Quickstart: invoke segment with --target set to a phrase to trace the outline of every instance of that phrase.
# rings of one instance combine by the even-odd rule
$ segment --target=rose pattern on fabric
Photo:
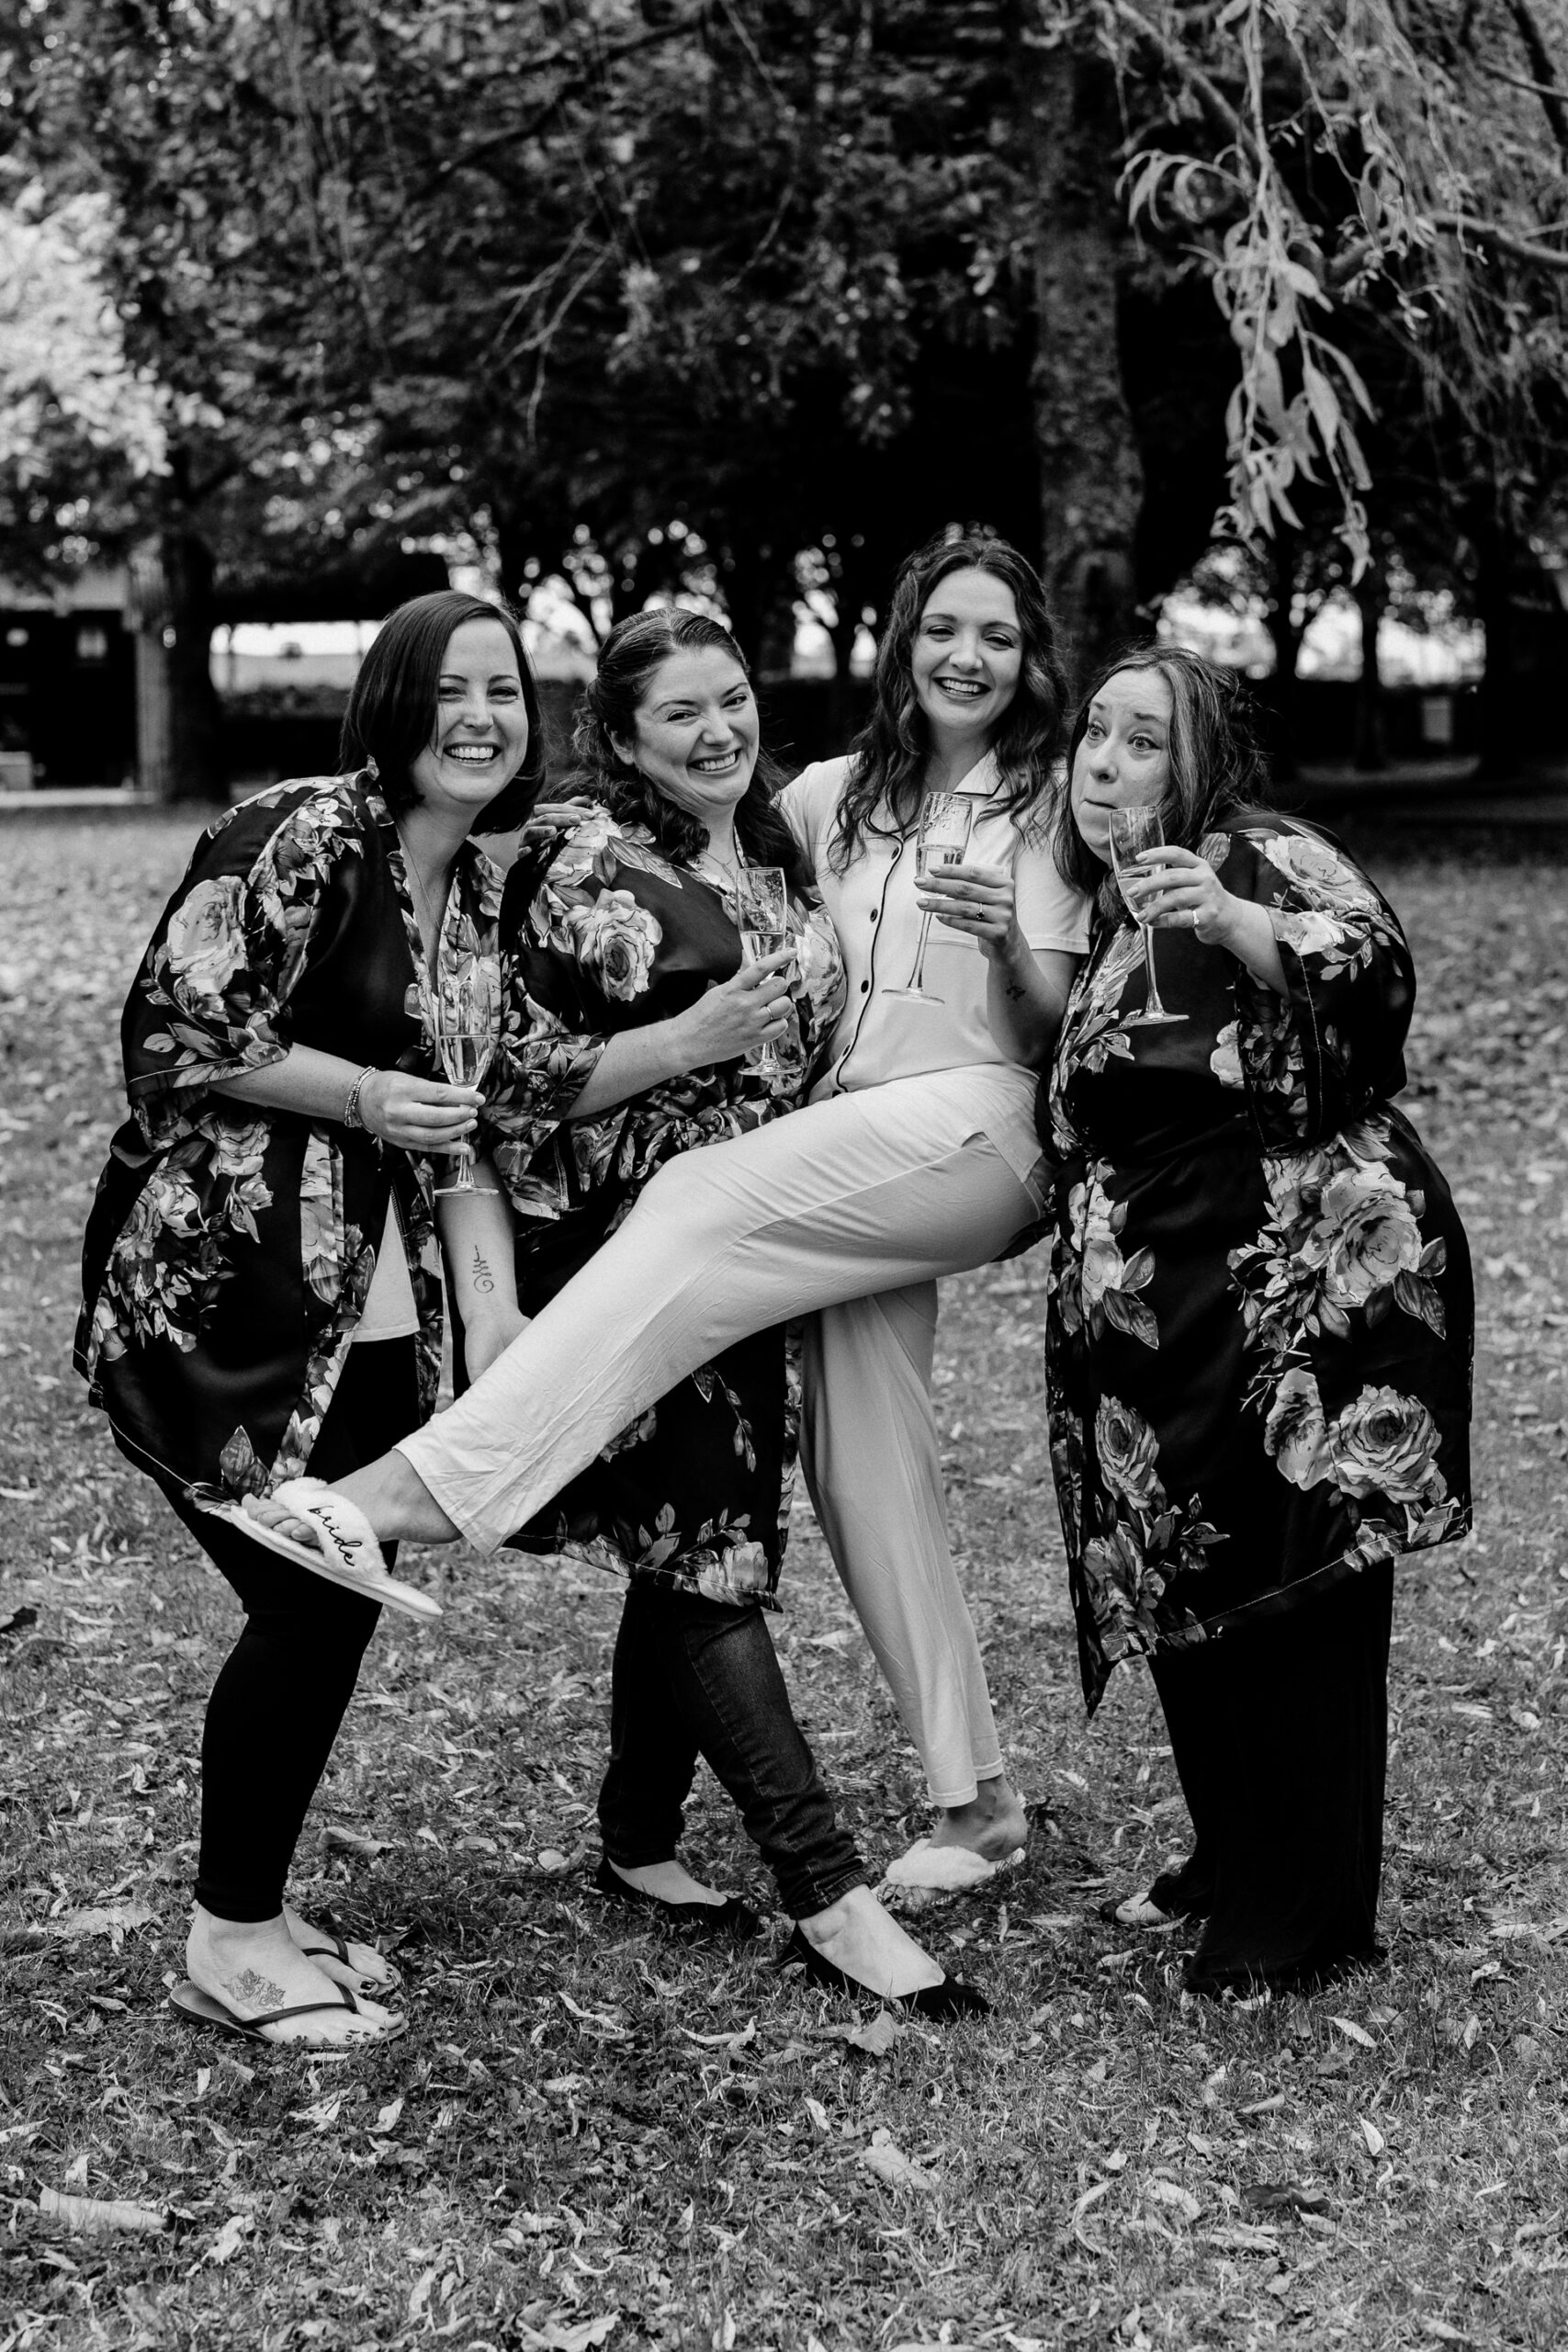
[[[204,999],[220,999],[232,977],[244,967],[247,951],[243,927],[244,887],[239,876],[224,876],[199,882],[170,918],[167,932],[167,967],[175,992]]]
[[[1068,1556],[1085,1692],[1092,1710],[1116,1660],[1199,1640],[1260,1608],[1288,1607],[1337,1577],[1463,1532],[1471,1521],[1467,1438],[1472,1308],[1462,1229],[1440,1176],[1391,1100],[1404,1081],[1401,1049],[1415,990],[1408,950],[1387,902],[1335,846],[1289,820],[1252,816],[1204,839],[1202,853],[1232,893],[1268,910],[1286,978],[1283,995],[1195,937],[1162,933],[1162,992],[1187,1019],[1165,1029],[1126,1028],[1144,998],[1138,933],[1124,914],[1103,922],[1073,990],[1040,1111],[1041,1134],[1058,1173],[1045,1311],[1051,1459]]]
[[[1228,1022],[1220,1029],[1214,1048],[1210,1057],[1210,1069],[1223,1086],[1238,1091],[1243,1090],[1245,1083],[1238,1045],[1239,1023]]]
[[[555,1249],[581,1253],[615,1230],[654,1173],[681,1153],[743,1133],[794,1108],[840,1007],[844,984],[839,945],[819,906],[792,899],[791,1022],[771,1074],[750,1057],[682,1074],[598,1116],[568,1117],[611,1037],[676,1010],[703,980],[726,978],[740,959],[732,900],[699,874],[665,857],[645,828],[596,812],[560,835],[541,866],[513,885],[505,917],[511,948],[501,1048],[487,1084],[482,1129],[520,1225],[519,1283],[526,1304],[532,1267],[549,1268]],[[761,1334],[697,1369],[604,1447],[598,1461],[516,1537],[526,1550],[561,1550],[593,1566],[736,1605],[773,1606],[787,1536],[801,1415],[800,1332]]]
[[[626,1002],[647,989],[655,952],[662,934],[659,922],[627,890],[608,888],[586,905],[571,907],[565,916],[575,953],[584,969],[595,976],[608,999]]]

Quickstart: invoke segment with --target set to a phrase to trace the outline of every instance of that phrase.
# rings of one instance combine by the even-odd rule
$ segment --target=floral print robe
[[[335,1122],[260,1108],[213,1092],[216,1081],[278,1063],[295,1043],[369,1065],[436,1074],[420,937],[395,825],[367,771],[355,775],[282,783],[240,804],[207,830],[156,928],[123,1011],[122,1045],[130,1114],[114,1138],[88,1225],[75,1362],[128,1455],[167,1485],[214,1484],[232,1494],[266,1491],[305,1470],[359,1321],[394,1193],[421,1330],[417,1349],[420,1418],[434,1410],[443,1338],[441,1284],[434,1250],[431,1165]],[[479,958],[498,995],[501,870],[470,843],[459,857],[440,944],[443,969]]]
[[[567,1283],[625,1216],[650,1175],[679,1153],[744,1132],[793,1109],[803,1097],[814,1056],[838,1013],[844,986],[837,941],[819,908],[792,904],[794,1018],[771,1077],[752,1057],[687,1072],[597,1116],[570,1123],[565,1116],[615,1034],[677,1014],[740,967],[739,937],[724,894],[690,867],[671,863],[643,828],[597,814],[573,828],[548,864],[514,867],[501,912],[507,1003],[502,1046],[488,1088],[486,1136],[518,1219],[518,1295],[525,1312],[536,1312]],[[774,1603],[787,1527],[799,1426],[798,1345],[794,1334],[777,1327],[738,1342],[657,1402],[512,1541],[534,1552],[570,1552],[615,1572],[737,1604]]]
[[[1393,911],[1340,850],[1312,829],[1252,811],[1201,844],[1228,891],[1268,908],[1291,992],[1283,999],[1229,956],[1180,930],[1154,933],[1161,997],[1182,1024],[1129,1028],[1147,992],[1140,934],[1128,917],[1102,925],[1075,989],[1041,1104],[1042,1139],[1059,1167],[1047,1319],[1047,1385],[1054,1471],[1066,1542],[1085,1695],[1093,1709],[1118,1659],[1207,1639],[1238,1618],[1296,1605],[1366,1566],[1464,1533],[1470,1522],[1468,1435],[1474,1311],[1466,1238],[1444,1179],[1392,1100],[1405,1082],[1402,1051],[1416,992],[1412,960]]]

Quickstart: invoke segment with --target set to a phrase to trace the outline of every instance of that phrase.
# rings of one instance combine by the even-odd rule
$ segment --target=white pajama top
[[[778,804],[814,868],[816,885],[842,946],[848,991],[812,1101],[931,1072],[969,1070],[985,1073],[976,1089],[976,1127],[994,1144],[1021,1182],[1027,1182],[1040,1157],[1033,1110],[1038,1074],[1010,1060],[993,1036],[987,1017],[987,961],[976,941],[932,919],[924,967],[927,1001],[886,993],[909,982],[919,947],[921,914],[916,900],[916,837],[868,834],[844,874],[835,871],[829,854],[837,811],[851,767],[848,756],[811,764],[782,793]],[[1031,950],[1085,955],[1089,938],[1087,897],[1061,875],[1047,842],[1028,836],[1004,808],[995,755],[987,753],[955,788],[976,802],[966,862],[1009,867],[1014,874],[1019,923]]]

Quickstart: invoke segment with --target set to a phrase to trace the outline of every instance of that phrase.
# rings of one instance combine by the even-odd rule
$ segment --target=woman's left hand
[[[1017,923],[1014,877],[1009,868],[964,863],[930,868],[917,889],[917,902],[922,910],[932,912],[942,924],[976,938],[983,953],[991,958],[1016,950],[1022,941]]]
[[[1146,849],[1122,869],[1124,879],[1133,883],[1137,903],[1134,911],[1156,929],[1191,929],[1204,944],[1229,946],[1242,903],[1224,888],[1213,866],[1201,855],[1186,848],[1168,844]]]

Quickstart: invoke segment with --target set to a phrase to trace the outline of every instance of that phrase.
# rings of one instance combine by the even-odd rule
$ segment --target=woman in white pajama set
[[[903,568],[877,663],[877,711],[852,758],[809,767],[784,795],[784,812],[808,853],[846,955],[850,997],[810,1107],[752,1133],[683,1155],[650,1180],[627,1219],[450,1410],[340,1488],[379,1537],[462,1535],[492,1551],[675,1382],[750,1331],[810,1314],[807,1460],[811,1490],[839,1566],[923,1760],[943,1822],[906,1860],[906,1883],[961,1884],[1022,1841],[1023,1817],[1006,1781],[977,1645],[948,1547],[930,1380],[937,1278],[989,1261],[1037,1216],[1034,1075],[1052,1047],[1087,931],[1086,902],[1060,876],[1035,817],[1050,788],[1066,700],[1049,611],[1034,573],[1006,543],[977,536],[931,543]],[[916,835],[925,792],[957,790],[975,803],[966,862],[915,885]],[[923,910],[934,911],[922,1002],[881,992],[908,982]],[[969,1870],[944,1875],[941,1848],[965,1849]]]

